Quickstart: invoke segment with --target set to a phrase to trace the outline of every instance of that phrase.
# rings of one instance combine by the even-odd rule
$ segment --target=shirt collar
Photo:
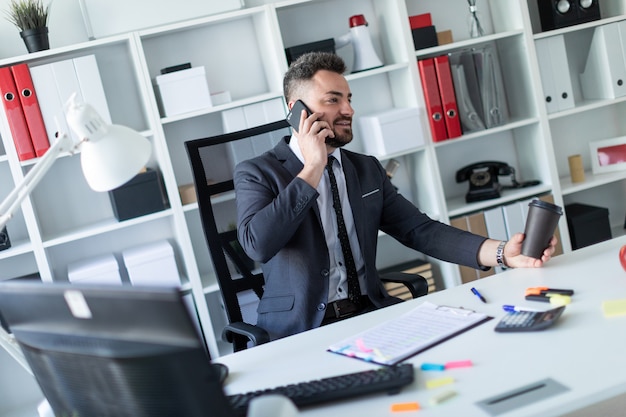
[[[300,161],[304,164],[304,158],[302,154],[301,150],[298,144],[298,138],[293,134],[289,142],[289,146],[292,151]],[[342,153],[340,152],[340,148],[336,148],[330,155],[334,156],[337,160],[341,167],[342,163],[342,158],[341,160]]]

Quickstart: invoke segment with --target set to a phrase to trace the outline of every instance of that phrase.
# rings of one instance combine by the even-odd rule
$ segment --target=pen
[[[507,312],[538,312],[543,310],[539,310],[533,309],[510,305],[503,305],[503,310]]]
[[[487,303],[486,299],[480,294],[476,288],[472,287],[471,289],[472,293],[476,295],[483,303]]]

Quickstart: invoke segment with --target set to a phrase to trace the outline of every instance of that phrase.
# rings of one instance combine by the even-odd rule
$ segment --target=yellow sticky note
[[[433,379],[426,381],[426,386],[429,390],[430,389],[436,388],[445,385],[450,384],[454,382],[454,378],[452,377],[443,377],[441,378]]]
[[[553,306],[561,306],[565,305],[570,304],[571,300],[571,297],[567,295],[557,294],[550,294],[549,296],[550,300],[550,304]]]
[[[626,299],[616,299],[618,300],[613,300],[603,301],[602,306],[603,312],[605,317],[612,317],[626,314]]]

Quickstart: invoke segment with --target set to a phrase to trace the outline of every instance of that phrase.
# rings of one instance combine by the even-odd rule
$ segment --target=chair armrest
[[[428,294],[428,283],[426,279],[420,275],[416,274],[400,272],[389,272],[381,276],[381,280],[384,282],[391,282],[404,284],[410,292],[414,299]]]
[[[230,343],[235,343],[236,336],[242,336],[248,339],[253,347],[270,341],[270,337],[266,330],[260,327],[243,322],[234,322],[226,325],[222,332],[222,339]]]

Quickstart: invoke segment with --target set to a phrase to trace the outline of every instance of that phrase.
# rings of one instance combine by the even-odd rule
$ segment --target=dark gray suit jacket
[[[260,156],[241,163],[236,167],[234,177],[238,215],[238,237],[247,254],[253,259],[261,263],[266,283],[264,295],[258,307],[258,325],[268,330],[272,339],[283,337],[317,327],[321,324],[327,304],[329,287],[329,258],[316,200],[318,196],[317,190],[296,176],[304,166],[290,149],[287,136],[273,149]],[[378,308],[400,301],[386,293],[378,276],[375,264],[377,240],[379,229],[411,248],[439,259],[478,268],[477,257],[478,250],[485,238],[471,234],[430,219],[396,191],[377,159],[342,149],[342,163],[359,242],[365,265],[366,291],[369,297]]]

